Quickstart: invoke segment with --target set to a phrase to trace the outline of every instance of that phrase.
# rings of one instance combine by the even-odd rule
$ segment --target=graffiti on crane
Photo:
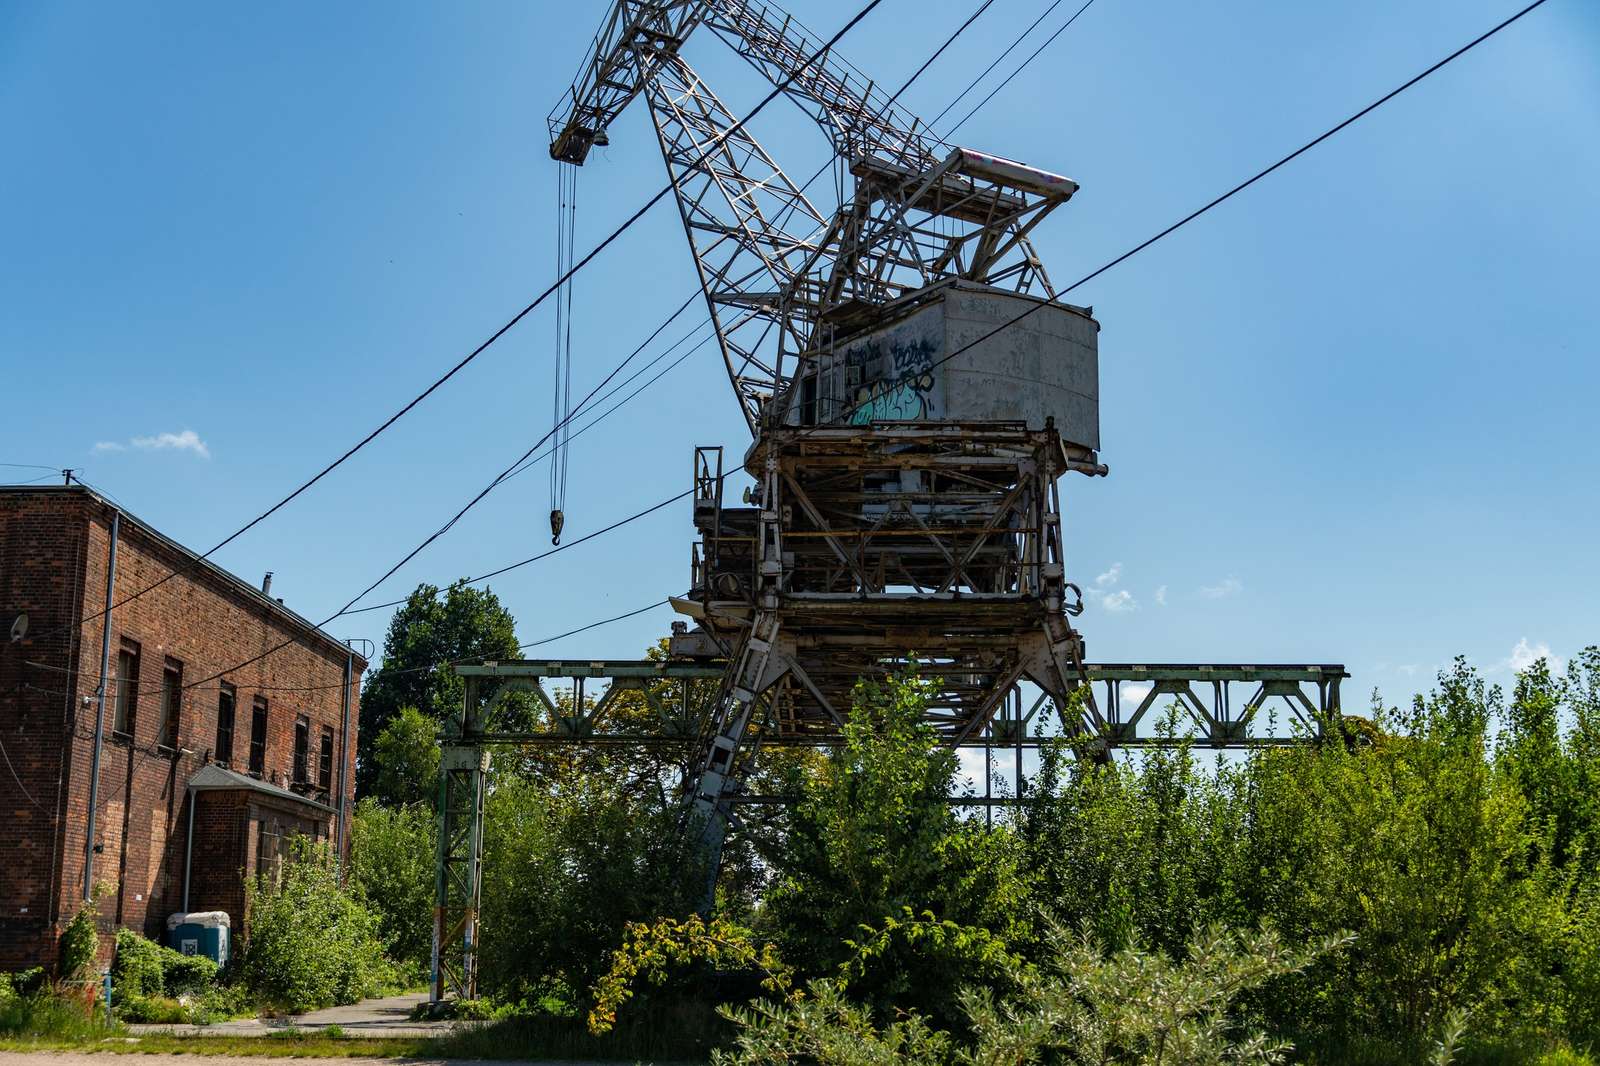
[[[850,361],[869,366],[875,364],[879,371],[879,377],[857,389],[849,419],[850,424],[863,425],[876,421],[922,420],[935,416],[931,406],[934,384],[933,365],[934,345],[929,339],[893,340],[885,351],[879,342],[871,341],[850,355]]]

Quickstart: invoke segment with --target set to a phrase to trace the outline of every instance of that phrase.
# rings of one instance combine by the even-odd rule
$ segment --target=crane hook
[[[552,545],[559,545],[562,531],[564,524],[564,515],[562,509],[553,509],[550,513],[550,523],[552,535],[551,540]]]

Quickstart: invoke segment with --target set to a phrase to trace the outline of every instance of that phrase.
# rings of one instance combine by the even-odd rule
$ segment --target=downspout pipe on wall
[[[92,902],[94,882],[94,855],[98,801],[98,790],[104,733],[105,703],[109,677],[109,658],[114,588],[120,525],[120,511],[113,508],[110,536],[102,629],[102,650],[92,753],[88,808],[86,826],[83,901]]]
[[[349,757],[348,740],[350,721],[351,691],[353,680],[353,652],[347,645],[347,655],[343,679],[341,732],[340,739],[340,761],[338,779],[339,796],[337,806],[337,823],[335,828],[336,860],[342,876],[344,870],[346,855],[347,778]]]
[[[195,809],[197,798],[196,791],[192,787],[187,789],[188,811],[186,839],[182,911],[187,914],[190,910],[190,892],[192,855]]]

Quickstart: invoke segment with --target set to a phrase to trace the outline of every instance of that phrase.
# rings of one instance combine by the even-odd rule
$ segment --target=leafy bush
[[[14,974],[0,974],[0,1037],[71,1042],[96,1040],[116,1030],[116,1025],[106,1023],[104,1010],[96,1009],[90,997],[72,994],[50,984],[42,968],[35,968]]]
[[[888,1063],[951,1064],[1050,1063],[1145,1066],[1220,1066],[1224,1063],[1282,1063],[1289,1046],[1238,1024],[1233,1012],[1238,997],[1345,945],[1345,938],[1328,938],[1301,950],[1289,949],[1272,933],[1234,934],[1217,927],[1201,931],[1186,945],[1182,962],[1129,946],[1105,956],[1094,942],[1051,929],[1049,963],[1037,969],[1009,960],[1011,991],[1000,997],[987,988],[965,988],[957,994],[962,1020],[954,1032],[943,1030],[918,1011],[879,1012],[851,987],[852,963],[839,976],[812,979],[801,990],[790,987],[788,969],[739,929],[694,919],[635,927],[596,997],[599,1004],[590,1029],[605,1034],[640,977],[660,982],[667,966],[700,960],[754,966],[767,974],[766,987],[778,997],[719,1011],[738,1027],[731,1050],[712,1053],[717,1066],[768,1066],[799,1061],[832,1066],[875,1066]],[[902,922],[897,934],[912,942],[950,933],[950,926],[928,918]]]
[[[223,988],[218,984],[219,966],[207,956],[183,954],[124,928],[117,932],[115,958],[112,965],[113,999],[118,1016],[126,1021],[156,1023],[205,1023],[242,1012],[248,996],[244,989]]]
[[[99,937],[96,927],[97,909],[96,902],[101,894],[97,892],[93,901],[84,904],[63,930],[59,944],[61,959],[61,976],[63,980],[76,981],[90,976],[98,955]]]
[[[388,809],[370,798],[358,802],[352,824],[349,884],[356,897],[377,916],[381,935],[392,959],[419,967],[427,965],[431,955],[435,878],[437,827],[431,808],[421,805]]]
[[[247,934],[239,962],[239,977],[260,1002],[292,1013],[339,1004],[347,1004],[377,993],[393,976],[384,955],[377,917],[341,889],[328,847],[300,838],[293,842],[290,857],[276,880],[263,877],[248,887]]]
[[[128,929],[119,929],[116,936],[116,951],[112,967],[113,996],[117,998],[162,995],[165,990],[163,957],[161,952],[173,950],[161,946]]]
[[[843,745],[823,761],[797,766],[790,789],[801,796],[781,834],[765,842],[764,855],[779,874],[767,897],[760,928],[775,939],[784,958],[806,976],[825,976],[853,957],[852,989],[882,1007],[914,1007],[944,1023],[955,1019],[955,989],[976,979],[971,937],[889,938],[871,955],[854,954],[854,943],[862,932],[922,911],[955,928],[981,930],[999,950],[1026,938],[1030,908],[1018,841],[1007,829],[987,830],[978,822],[961,820],[947,801],[955,791],[956,757],[925,719],[932,685],[909,675],[857,686]]]
[[[589,986],[606,970],[629,922],[690,912],[703,884],[694,852],[681,833],[674,803],[629,796],[614,779],[577,776],[555,793],[509,775],[498,782],[487,804],[480,966],[481,987],[506,1002],[543,1001],[580,1015]]]

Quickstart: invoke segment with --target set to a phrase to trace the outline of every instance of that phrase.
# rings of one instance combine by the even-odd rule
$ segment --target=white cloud
[[[1095,586],[1102,588],[1110,588],[1119,583],[1123,564],[1119,562],[1114,562],[1109,570],[1097,576],[1095,580]]]
[[[209,448],[193,429],[185,429],[180,432],[163,432],[148,436],[136,436],[127,443],[101,440],[94,445],[92,451],[96,453],[126,451],[130,447],[146,451],[170,450],[189,451],[204,459],[210,459]]]
[[[1527,637],[1522,637],[1513,648],[1509,657],[1503,665],[1513,671],[1519,672],[1528,668],[1540,659],[1545,659],[1553,672],[1561,671],[1564,661],[1553,655],[1547,642],[1530,643]]]
[[[1134,683],[1128,683],[1119,686],[1119,694],[1122,702],[1137,707],[1151,691],[1152,686]]]
[[[981,747],[957,748],[958,768],[958,782],[967,784],[976,789],[981,790],[985,766],[985,752]]]
[[[1156,591],[1154,597],[1155,601],[1158,606],[1166,606],[1167,602],[1167,597],[1168,585],[1160,585]]]
[[[1138,605],[1130,593],[1126,590],[1119,590],[1114,592],[1102,593],[1101,598],[1101,606],[1108,611],[1119,613],[1136,610]]]
[[[1212,599],[1228,598],[1239,595],[1243,589],[1243,583],[1235,576],[1230,575],[1221,582],[1215,585],[1201,587],[1199,591],[1202,596]]]

